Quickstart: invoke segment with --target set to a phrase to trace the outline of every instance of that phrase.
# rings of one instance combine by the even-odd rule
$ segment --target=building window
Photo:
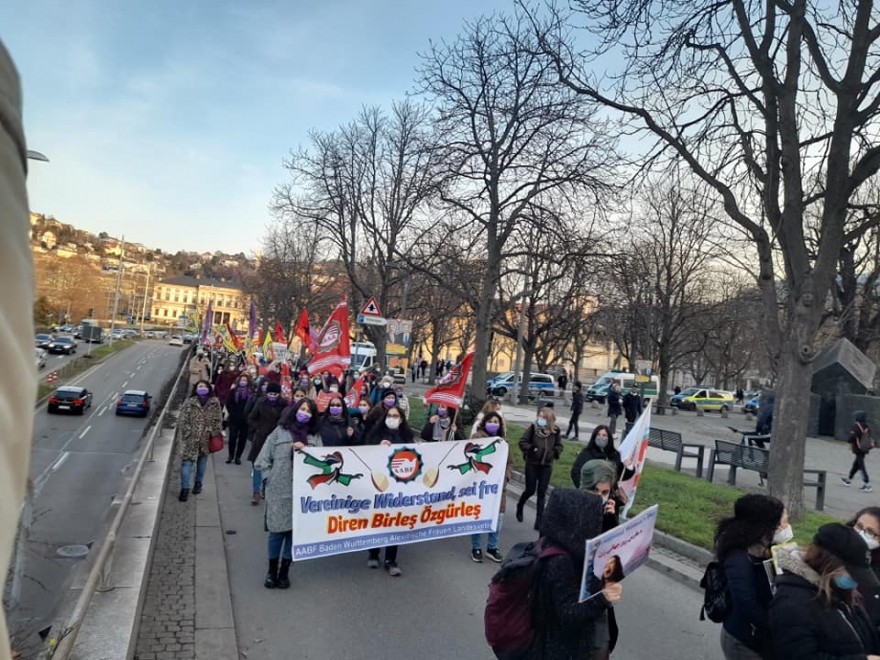
[[[168,316],[168,309],[166,308],[162,310],[163,312],[163,316],[166,317]]]
[[[164,295],[164,300],[166,301],[170,301],[170,290],[168,289],[166,289],[163,291]]]

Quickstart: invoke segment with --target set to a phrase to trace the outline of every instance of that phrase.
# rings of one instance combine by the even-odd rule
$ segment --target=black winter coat
[[[280,396],[275,404],[270,403],[264,396],[259,398],[251,410],[247,419],[251,445],[247,460],[252,462],[256,460],[267,438],[277,426],[282,413],[288,404],[287,400]]]
[[[244,399],[237,398],[235,389],[230,392],[226,402],[226,408],[228,412],[230,422],[238,424],[247,424],[247,413],[246,411],[249,401],[257,395],[252,392],[249,394],[248,398]]]
[[[863,608],[858,605],[852,606],[842,603],[830,603],[818,593],[818,575],[793,552],[782,551],[778,556],[784,574],[775,580],[776,592],[769,611],[769,638],[764,657],[770,660],[827,660],[831,659],[852,660],[865,660],[866,655],[877,653],[878,644],[877,633]]]
[[[733,604],[733,610],[723,623],[724,630],[750,648],[760,653],[763,647],[767,629],[768,609],[773,596],[762,560],[750,557],[745,550],[733,551],[725,558],[723,563]]]
[[[620,416],[622,413],[622,398],[619,392],[614,392],[613,390],[609,390],[607,397],[608,411],[608,416]]]
[[[327,447],[348,446],[355,444],[354,437],[349,437],[347,431],[350,425],[344,418],[333,418],[328,415],[321,418],[319,429],[319,433],[322,439],[323,446]]]
[[[593,657],[593,638],[595,625],[607,625],[606,613],[611,606],[602,594],[582,603],[578,603],[586,540],[600,534],[602,523],[602,503],[598,496],[571,489],[555,489],[551,494],[542,519],[541,534],[549,544],[565,550],[567,554],[554,556],[541,561],[536,578],[535,624],[537,634],[536,639],[526,656],[526,660],[587,660]]]
[[[610,447],[607,451],[601,449],[591,442],[577,456],[571,470],[570,475],[575,487],[580,488],[581,472],[584,465],[591,460],[603,460],[613,463],[617,469],[618,481],[627,480],[635,474],[634,470],[625,466],[618,450]]]
[[[534,422],[525,431],[519,443],[519,447],[523,454],[525,461],[530,464],[547,466],[551,465],[561,456],[563,449],[559,427],[554,426],[543,436],[537,432]]]
[[[572,395],[571,413],[578,414],[582,412],[584,404],[584,393],[580,390],[576,390]]]
[[[627,393],[623,398],[623,408],[625,417],[628,422],[635,422],[641,414],[643,409],[642,397],[638,394]]]

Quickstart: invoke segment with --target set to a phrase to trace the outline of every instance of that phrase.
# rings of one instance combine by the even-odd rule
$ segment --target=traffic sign
[[[382,318],[384,325],[384,319],[382,316],[375,297],[371,297],[364,306],[361,311],[359,316],[379,318]]]
[[[362,314],[358,314],[357,319],[357,323],[365,325],[383,326],[387,326],[387,320],[383,317],[370,316]]]

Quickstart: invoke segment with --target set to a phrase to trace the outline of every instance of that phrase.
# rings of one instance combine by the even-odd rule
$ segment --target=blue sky
[[[254,251],[269,219],[267,207],[273,187],[285,178],[280,162],[290,149],[305,142],[309,128],[329,129],[354,117],[363,104],[388,104],[411,89],[418,56],[431,39],[454,38],[465,20],[481,14],[512,10],[513,0],[188,0],[31,0],[0,4],[0,35],[22,74],[28,147],[45,153],[52,162],[31,164],[28,188],[31,208],[96,233],[100,231],[164,249]]]

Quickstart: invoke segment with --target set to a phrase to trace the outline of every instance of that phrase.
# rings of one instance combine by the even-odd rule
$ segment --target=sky
[[[353,118],[364,104],[388,106],[413,89],[414,69],[430,40],[453,39],[467,20],[482,14],[513,11],[513,0],[121,0],[30,0],[0,4],[0,38],[12,55],[22,79],[27,146],[48,156],[50,163],[31,161],[28,183],[31,209],[95,233],[102,232],[163,250],[254,252],[270,218],[268,206],[274,186],[286,179],[281,161],[291,149],[306,143],[309,129],[329,130]]]

